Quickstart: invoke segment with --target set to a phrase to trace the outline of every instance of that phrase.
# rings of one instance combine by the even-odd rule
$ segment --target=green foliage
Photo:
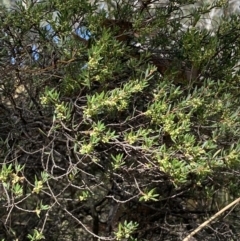
[[[136,241],[137,240],[132,237],[132,233],[137,229],[138,225],[136,222],[131,222],[133,221],[128,222],[126,221],[122,224],[123,223],[119,223],[118,227],[118,231],[116,233],[116,239],[118,240],[122,240],[127,239],[132,241]]]
[[[140,240],[155,240],[153,233],[170,240],[172,234],[184,233],[184,229],[192,220],[192,213],[196,211],[198,221],[216,211],[208,203],[219,203],[216,194],[223,190],[234,197],[239,195],[240,104],[239,95],[239,62],[240,56],[239,15],[224,15],[212,30],[203,27],[204,21],[213,9],[222,8],[225,13],[228,6],[226,1],[203,2],[175,0],[162,5],[153,0],[151,5],[137,1],[104,1],[71,0],[67,2],[60,0],[44,1],[20,1],[10,11],[1,6],[0,59],[0,146],[0,202],[0,214],[4,221],[4,227],[0,227],[0,239],[11,240],[43,240],[68,240],[91,239],[94,233],[95,239]],[[187,204],[189,200],[197,206],[189,208]],[[219,225],[217,233],[221,236]],[[212,212],[206,215],[206,209]]]
[[[139,200],[141,201],[145,201],[146,202],[152,200],[152,201],[156,201],[159,199],[155,198],[159,196],[159,194],[154,193],[155,191],[155,189],[153,189],[149,191],[146,190],[143,194],[142,192],[142,198],[141,196]]]
[[[38,217],[40,218],[40,215],[41,211],[48,210],[50,208],[49,205],[43,205],[42,202],[42,200],[39,205],[37,207],[35,211]]]
[[[45,239],[42,233],[35,229],[34,228],[33,233],[31,236],[29,233],[28,238],[29,239],[32,241],[42,240]]]
[[[79,196],[79,200],[82,201],[83,201],[87,200],[89,196],[89,192],[87,191],[83,191],[81,195]]]
[[[23,186],[24,176],[22,176],[21,172],[23,171],[24,167],[17,164],[15,165],[15,169],[14,171],[13,166],[14,165],[10,164],[9,165],[3,164],[0,174],[0,180],[2,184],[6,190],[10,191],[15,198],[21,197],[23,194]]]
[[[113,160],[113,164],[112,162],[113,168],[113,169],[117,169],[124,165],[125,163],[123,159],[123,153],[122,153],[120,154],[119,154],[116,156],[111,155],[111,156]]]

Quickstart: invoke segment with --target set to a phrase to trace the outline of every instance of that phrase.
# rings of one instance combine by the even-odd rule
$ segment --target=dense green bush
[[[1,110],[0,209],[1,222],[0,238],[4,240],[82,240],[160,240],[180,240],[205,219],[210,216],[232,199],[239,196],[239,162],[240,106],[239,91],[240,23],[238,15],[227,14],[222,16],[212,29],[205,29],[204,24],[211,10],[217,8],[228,9],[227,1],[218,1],[208,4],[195,1],[174,0],[164,4],[157,1],[103,1],[72,0],[66,1],[50,0],[46,1],[22,1],[11,9],[1,8],[0,31],[1,58],[0,62]],[[229,215],[229,219],[220,219],[215,224],[198,234],[201,240],[237,240],[237,226]]]

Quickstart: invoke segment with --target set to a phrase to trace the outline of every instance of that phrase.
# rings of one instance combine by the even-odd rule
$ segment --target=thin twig
[[[236,204],[240,201],[240,197],[238,198],[228,205],[222,209],[214,215],[209,219],[203,223],[197,228],[192,232],[184,239],[182,240],[185,241],[190,241],[192,237],[206,226],[215,219],[223,213],[228,209],[232,207],[232,206]]]

